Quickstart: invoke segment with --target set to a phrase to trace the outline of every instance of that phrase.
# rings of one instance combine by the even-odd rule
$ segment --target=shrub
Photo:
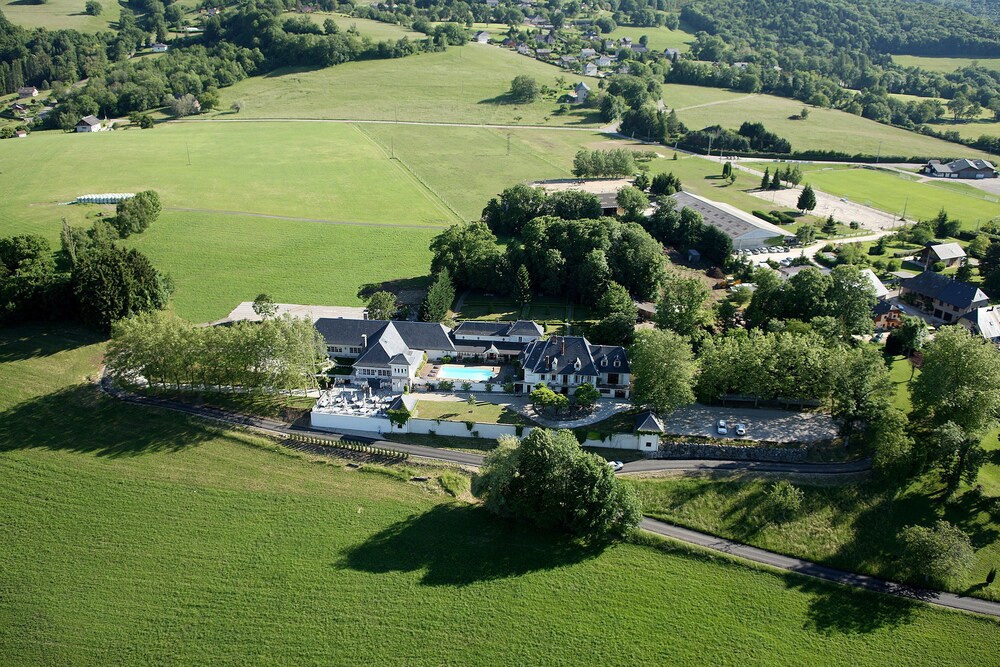
[[[766,492],[766,506],[773,520],[785,521],[797,514],[801,508],[804,497],[804,492],[786,480],[781,480],[772,484]]]
[[[464,423],[466,426],[468,431],[472,432],[475,425],[475,421],[465,421]]]
[[[759,210],[753,210],[752,213],[755,216],[763,220],[772,224],[780,224],[780,220],[773,216],[769,214]]]
[[[462,383],[462,391],[469,392],[472,390],[472,383],[467,381]]]
[[[507,381],[502,386],[504,393],[515,393],[515,383],[511,381]]]
[[[771,215],[778,219],[782,224],[792,224],[796,221],[794,217],[783,211],[779,210],[771,210]]]
[[[441,379],[438,384],[438,390],[445,392],[452,391],[454,388],[454,382],[446,379]]]
[[[484,386],[485,390],[487,393],[491,393],[493,391],[494,385],[493,383],[486,382]]]

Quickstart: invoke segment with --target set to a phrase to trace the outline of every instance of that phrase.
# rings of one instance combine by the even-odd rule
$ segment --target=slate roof
[[[931,160],[929,163],[937,173],[947,173],[958,172],[967,169],[995,171],[995,166],[991,163],[985,160],[977,159],[960,159],[947,163],[942,163],[937,160]]]
[[[992,342],[1000,344],[1000,310],[994,307],[980,307],[965,314],[960,319],[969,322],[980,336]]]
[[[624,349],[617,346],[592,345],[586,338],[579,336],[553,336],[548,339],[535,341],[527,345],[522,356],[522,366],[526,371],[539,374],[577,374],[597,377],[602,373],[630,373],[627,357]]]
[[[381,342],[386,361],[406,350],[455,350],[446,328],[439,323],[376,320],[364,320],[340,318],[320,318],[315,323],[316,328],[324,338],[327,345],[361,345],[363,340],[362,336],[368,336],[369,351]],[[368,357],[367,350],[358,361]],[[376,352],[372,359],[381,358]]]
[[[974,285],[954,280],[931,271],[925,271],[916,276],[903,280],[902,285],[905,289],[930,298],[937,299],[947,304],[960,308],[969,308],[973,303],[988,300],[987,296]]]
[[[91,126],[100,125],[100,120],[96,118],[96,117],[92,115],[88,115],[80,120],[76,125],[85,124]]]
[[[459,323],[452,332],[456,335],[489,336],[505,337],[522,336],[531,336],[540,337],[544,332],[541,326],[531,320],[519,320],[515,322],[499,322],[465,321]]]
[[[530,342],[523,353],[522,367],[527,371],[540,374],[577,374],[597,377],[599,373],[590,351],[591,346],[585,338],[577,336],[553,336],[548,339]]]
[[[872,310],[873,318],[876,318],[892,311],[893,309],[900,310],[899,306],[885,299],[880,299],[874,306]]]
[[[665,431],[663,424],[653,412],[648,410],[637,415],[635,425],[635,431],[649,433],[664,433]]]

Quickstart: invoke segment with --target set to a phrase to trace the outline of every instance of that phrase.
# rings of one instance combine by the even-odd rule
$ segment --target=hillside
[[[409,471],[355,471],[294,456],[259,438],[159,411],[124,405],[97,394],[83,379],[93,373],[102,348],[94,337],[76,330],[10,329],[0,337],[0,517],[9,537],[0,544],[0,651],[7,664],[137,665],[166,660],[180,664],[472,664],[608,664],[803,663],[833,665],[987,664],[1000,648],[1000,625],[992,621],[768,571],[680,548],[625,544],[607,548],[580,548],[496,521],[480,509],[444,495],[437,482],[438,468],[419,468],[427,483],[401,481]],[[660,631],[644,631],[652,617]]]

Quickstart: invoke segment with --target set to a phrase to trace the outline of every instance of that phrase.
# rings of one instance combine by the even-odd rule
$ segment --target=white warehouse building
[[[795,236],[794,234],[725,203],[717,202],[686,192],[679,192],[671,196],[677,203],[678,209],[689,208],[700,213],[705,224],[718,228],[732,238],[734,251],[764,247],[783,243],[783,238]]]

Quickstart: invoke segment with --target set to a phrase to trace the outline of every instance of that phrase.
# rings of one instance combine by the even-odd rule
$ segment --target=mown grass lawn
[[[357,291],[364,285],[399,280],[407,285],[424,286],[431,258],[429,243],[439,228],[402,229],[383,226],[338,225],[237,216],[168,212],[131,244],[148,254],[155,265],[170,273],[177,287],[170,306],[182,317],[196,322],[209,321],[223,317],[242,301],[252,300],[263,291],[280,303],[362,305]]]
[[[769,130],[789,140],[793,150],[833,150],[853,155],[859,153],[877,155],[946,157],[953,156],[988,158],[987,154],[973,149],[886,125],[841,111],[810,107],[807,120],[791,120],[790,116],[798,114],[805,105],[800,101],[768,95],[752,95],[726,90],[671,84],[663,87],[663,102],[669,107],[676,108],[679,119],[692,129],[700,129],[716,124],[735,130],[745,121],[761,122]]]
[[[949,183],[940,185],[934,182],[917,182],[898,174],[885,171],[862,168],[828,168],[818,164],[800,166],[805,173],[804,181],[825,192],[842,197],[898,215],[905,209],[907,219],[931,219],[943,208],[948,212],[949,216],[961,220],[965,229],[975,229],[977,222],[985,222],[1000,215],[1000,203],[996,196],[964,184]]]
[[[447,401],[419,400],[416,407],[416,416],[422,419],[433,419],[462,422],[472,422],[492,424],[530,424],[531,422],[512,410],[504,406],[478,400],[471,405],[465,401]],[[456,381],[456,389],[461,390],[461,382]]]
[[[559,77],[564,77],[566,90],[585,78],[505,49],[490,45],[471,44],[442,52],[419,54],[399,59],[352,62],[324,69],[298,70],[278,70],[266,76],[248,79],[222,91],[221,109],[228,109],[233,101],[240,99],[245,105],[240,117],[319,118],[489,124],[588,125],[596,127],[600,123],[595,110],[575,109],[564,115],[554,113],[559,106],[554,95],[529,104],[512,104],[506,97],[512,78],[522,74],[533,76],[539,84],[555,89]],[[592,88],[596,89],[597,79],[586,78]]]
[[[231,211],[355,222],[441,226],[455,221],[454,215],[411,175],[352,125],[339,124],[182,122],[162,124],[151,130],[129,130],[86,135],[51,132],[34,133],[27,140],[3,142],[0,153],[7,165],[0,183],[0,233],[33,232],[57,240],[62,216],[78,223],[101,208],[92,206],[61,206],[83,193],[159,191],[165,210],[185,208]]]
[[[855,664],[859,665],[988,664],[1000,649],[1000,623],[784,575],[687,550],[630,544],[601,549],[569,544],[496,521],[474,506],[452,501],[436,481],[413,483],[305,460],[251,436],[222,430],[183,416],[116,403],[80,383],[93,369],[102,347],[87,333],[32,327],[0,333],[0,519],[6,530],[0,547],[0,654],[8,665],[269,664],[489,665],[512,664]]]
[[[117,23],[120,13],[120,5],[116,2],[108,0],[101,0],[103,11],[99,16],[91,16],[85,13],[85,0],[48,0],[43,4],[34,4],[20,0],[0,0],[0,10],[8,20],[15,24],[28,28],[43,27],[50,30],[69,29],[90,33],[112,30],[112,26]]]

